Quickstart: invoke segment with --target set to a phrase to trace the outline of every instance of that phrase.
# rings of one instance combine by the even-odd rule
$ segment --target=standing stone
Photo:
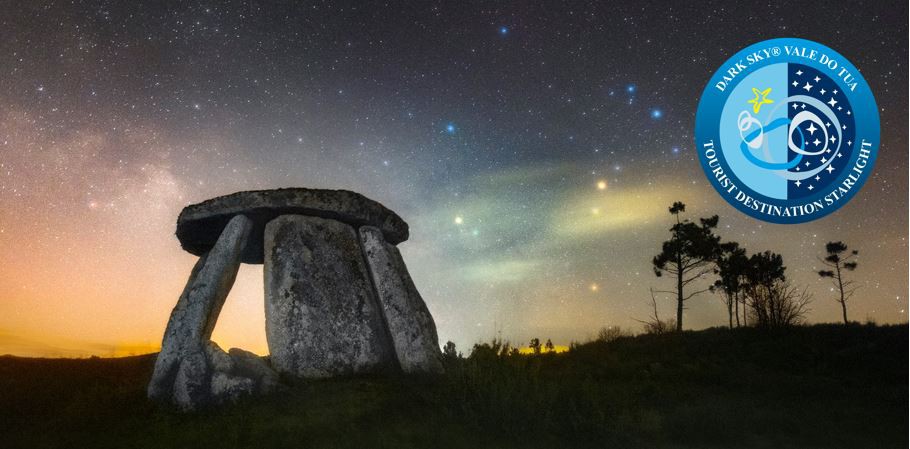
[[[282,215],[265,225],[264,248],[266,311],[266,332],[272,366],[278,371],[301,377],[325,377],[382,370],[394,366],[394,351],[370,282],[356,232],[349,225],[330,219],[298,215]]]
[[[431,315],[410,276],[398,248],[387,242],[378,228],[364,225],[359,231],[365,257],[370,270],[382,311],[391,335],[397,358],[402,370],[407,373],[423,372],[440,373],[443,369],[435,324]]]
[[[225,300],[235,280],[240,263],[241,255],[252,228],[251,220],[242,215],[237,215],[229,221],[212,249],[200,258],[194,268],[183,292],[171,314],[162,342],[162,348],[157,358],[152,378],[148,388],[148,394],[151,399],[170,400],[185,409],[194,409],[208,400],[210,367],[204,350]]]

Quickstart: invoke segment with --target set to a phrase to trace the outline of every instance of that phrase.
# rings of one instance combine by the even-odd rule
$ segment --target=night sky
[[[342,188],[360,192],[396,211],[411,225],[411,239],[399,245],[414,279],[435,318],[441,343],[452,339],[461,349],[498,335],[521,344],[535,336],[563,344],[592,336],[600,326],[615,325],[637,330],[649,313],[648,288],[668,289],[668,280],[654,277],[650,264],[672,221],[666,209],[675,200],[685,201],[689,218],[719,214],[721,237],[741,242],[750,252],[770,250],[783,254],[789,277],[815,294],[811,321],[838,321],[840,312],[829,283],[815,275],[826,241],[843,240],[861,253],[854,276],[861,288],[849,308],[852,319],[906,322],[908,277],[907,2],[763,3],[698,2],[698,9],[643,2],[438,3],[374,6],[347,4],[278,5],[272,2],[175,4],[152,2],[3,2],[0,29],[0,351],[26,355],[110,355],[154,350],[196,258],[182,251],[174,235],[176,216],[185,205],[240,190],[292,187]],[[701,92],[713,72],[740,48],[773,37],[800,37],[820,42],[852,60],[870,84],[880,107],[882,145],[872,176],[851,203],[823,219],[800,225],[773,225],[754,220],[733,209],[708,185],[693,147],[694,116]],[[265,353],[262,266],[243,266],[213,336],[220,343]],[[686,328],[724,325],[727,316],[719,296],[706,293],[687,302]],[[676,304],[661,296],[661,314],[670,317]]]

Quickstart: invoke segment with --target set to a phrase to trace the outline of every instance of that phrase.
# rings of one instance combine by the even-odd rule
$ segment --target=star
[[[833,99],[833,97],[826,103],[828,104],[833,108],[837,103],[837,101]]]
[[[823,95],[827,92],[826,91],[825,89],[821,89],[820,92],[821,95]]]
[[[772,102],[774,101],[766,97],[769,95],[772,89],[768,88],[764,90],[760,90],[756,88],[751,88],[755,98],[747,102],[753,104],[753,109],[754,113],[758,114],[762,105],[774,103]]]
[[[803,85],[803,89],[807,91],[807,92],[810,91],[814,87],[807,82],[806,83],[804,87]]]
[[[601,180],[597,182],[597,186],[596,184],[598,190],[606,190],[608,186],[606,180]]]
[[[456,130],[456,128],[454,124],[448,123],[445,128],[446,132],[450,134],[454,134]]]
[[[796,87],[798,86],[798,82],[794,80],[792,83],[793,86]]]
[[[821,141],[816,138],[813,142],[814,145],[818,146],[821,142]]]
[[[798,187],[800,187],[802,183],[798,180],[793,183]]]
[[[833,135],[832,135],[829,140],[833,143],[831,144],[835,143],[836,139]]]
[[[817,83],[821,80],[817,75],[814,79],[815,82]]]
[[[662,115],[663,115],[661,110],[655,108],[654,110],[653,108],[650,114],[652,119],[658,119],[662,117]]]
[[[457,225],[459,225],[463,224],[463,218],[460,216],[456,216],[454,219],[454,223]]]
[[[800,70],[799,69],[796,73],[797,76],[799,76],[803,74],[804,73]]]
[[[798,108],[798,104],[794,103],[793,103],[792,107],[794,110]]]
[[[814,189],[813,185],[810,184],[808,187],[808,188],[810,191]]]
[[[810,135],[814,135],[814,132],[819,128],[815,128],[814,125],[814,123],[810,123],[810,126],[805,130],[809,131]]]
[[[499,33],[502,35],[507,35],[509,31],[509,29],[505,26],[501,26],[499,29]]]
[[[834,167],[832,165],[828,165],[826,169],[824,169],[830,173],[832,173],[834,171]]]
[[[821,181],[819,180],[821,179],[819,175],[816,175],[814,179],[817,181]]]

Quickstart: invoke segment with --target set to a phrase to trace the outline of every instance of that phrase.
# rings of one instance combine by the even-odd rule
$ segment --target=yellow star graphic
[[[752,92],[756,95],[754,99],[747,101],[753,104],[753,109],[754,113],[758,114],[762,105],[774,103],[772,102],[774,101],[766,97],[769,95],[772,89],[768,88],[760,92],[757,88],[752,88]]]

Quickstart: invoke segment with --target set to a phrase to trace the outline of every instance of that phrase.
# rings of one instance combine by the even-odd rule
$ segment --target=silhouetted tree
[[[537,338],[532,338],[529,344],[529,348],[532,350],[535,355],[537,355],[541,353],[541,344],[539,339]]]
[[[675,202],[669,209],[670,213],[676,217],[676,223],[671,228],[671,238],[663,243],[661,253],[654,257],[652,261],[655,274],[659,277],[666,273],[676,278],[675,290],[664,292],[675,294],[677,301],[676,331],[682,331],[684,302],[695,295],[708,290],[704,289],[685,294],[684,290],[692,282],[711,272],[711,264],[715,258],[719,247],[719,239],[713,232],[718,222],[718,216],[700,219],[700,225],[680,218],[680,214],[685,211],[685,205],[681,202]]]
[[[856,269],[858,264],[853,258],[858,255],[858,251],[854,250],[845,255],[848,250],[847,245],[840,241],[835,242],[828,242],[826,245],[826,257],[820,259],[822,263],[834,269],[832,270],[821,270],[817,272],[821,277],[832,278],[834,285],[838,288],[839,296],[837,300],[840,304],[842,309],[844,324],[848,325],[847,308],[846,303],[855,292],[854,281],[844,280],[844,271],[852,271]]]
[[[544,346],[546,352],[550,352],[554,351],[555,348],[551,340],[549,339],[548,338]]]
[[[710,287],[712,291],[717,291],[721,292],[724,303],[727,307],[730,328],[732,329],[735,315],[737,327],[740,325],[739,310],[740,297],[746,273],[749,267],[749,260],[746,256],[745,249],[741,248],[737,242],[728,242],[720,244],[720,250],[715,261],[715,272],[720,278]]]
[[[443,348],[443,353],[444,357],[454,359],[459,357],[457,351],[455,343],[451,341],[447,341]]]
[[[808,305],[812,302],[812,297],[806,289],[800,290],[793,286],[789,282],[778,279],[767,289],[759,289],[754,292],[755,296],[751,298],[752,313],[759,327],[777,328],[803,324],[809,311]]]
[[[774,314],[780,311],[780,306],[774,303],[782,297],[773,290],[786,280],[785,273],[786,268],[783,264],[782,257],[778,254],[768,251],[749,256],[745,278],[747,283],[745,289],[750,301],[749,305],[752,310],[757,325],[763,327],[770,326],[780,321]]]
[[[672,318],[665,320],[660,319],[656,300],[653,289],[649,288],[652,310],[652,315],[647,321],[637,320],[639,322],[643,324],[644,332],[648,334],[661,334],[669,332],[676,328],[676,321]]]

